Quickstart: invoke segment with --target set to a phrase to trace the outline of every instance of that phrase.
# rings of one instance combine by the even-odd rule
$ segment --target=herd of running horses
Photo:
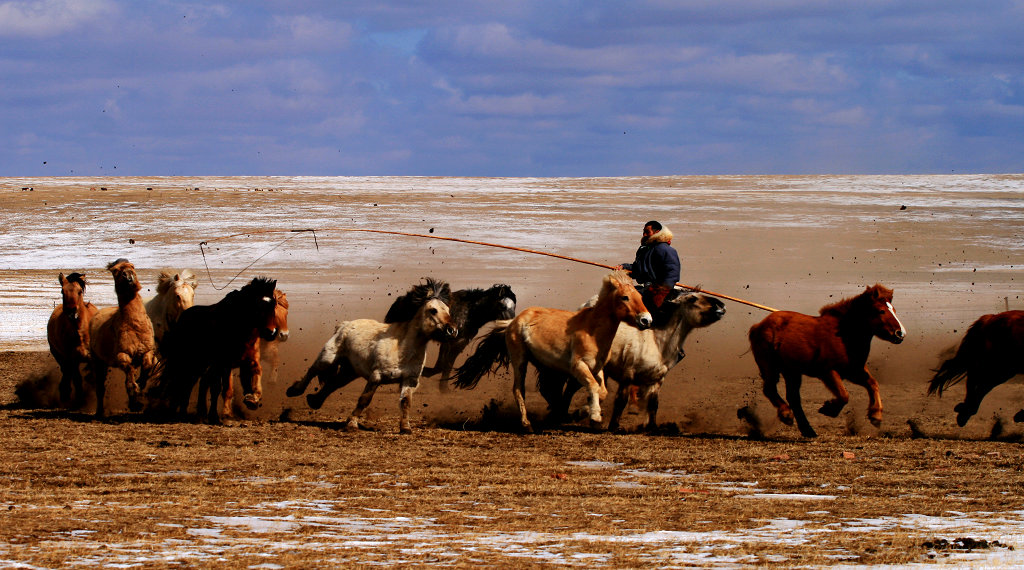
[[[428,277],[395,300],[383,320],[357,319],[340,323],[304,376],[286,389],[289,397],[304,395],[314,378],[320,388],[306,395],[307,405],[317,410],[332,392],[361,377],[367,383],[345,425],[354,431],[380,384],[400,384],[400,432],[410,433],[409,409],[420,378],[440,374],[442,391],[451,380],[458,388],[471,389],[497,367],[512,367],[514,397],[524,432],[534,430],[527,414],[525,388],[528,365],[537,368],[539,391],[549,405],[549,422],[567,421],[573,395],[585,388],[590,424],[603,427],[601,403],[608,393],[606,379],[615,379],[617,390],[607,429],[615,430],[631,397],[646,401],[645,429],[655,428],[659,390],[668,372],[684,358],[683,344],[692,329],[709,326],[724,317],[725,305],[712,295],[682,290],[652,316],[626,272],[616,271],[604,277],[598,294],[577,311],[532,306],[516,314],[516,297],[508,285],[452,291],[448,283]],[[276,376],[278,344],[288,338],[288,299],[273,280],[259,276],[212,305],[194,305],[195,275],[188,270],[160,273],[156,297],[144,302],[134,265],[120,258],[107,266],[113,277],[118,306],[98,309],[85,299],[86,282],[83,273],[59,274],[63,302],[53,310],[47,326],[49,347],[62,373],[58,391],[63,405],[81,407],[85,401],[85,380],[96,390],[96,416],[103,417],[107,372],[112,366],[123,371],[130,410],[185,417],[198,384],[196,415],[215,424],[232,411],[233,370],[238,368],[245,406],[254,410],[262,404],[262,360],[269,359]],[[821,379],[833,396],[818,411],[835,418],[850,400],[843,379],[865,387],[869,395],[868,419],[877,427],[883,415],[878,383],[865,366],[873,337],[898,345],[908,334],[892,306],[893,291],[876,283],[858,295],[823,307],[817,316],[777,310],[749,329],[749,341],[767,396],[782,422],[797,426],[804,437],[816,436],[801,406],[800,389],[803,376]],[[1024,310],[981,316],[967,331],[954,357],[944,361],[928,385],[930,395],[966,378],[966,397],[955,409],[959,426],[965,425],[989,390],[1024,371]],[[457,358],[487,323],[492,325],[460,367],[454,367]],[[424,368],[429,342],[440,343],[436,365]],[[777,391],[780,378],[785,381],[785,399]],[[1024,422],[1024,409],[1013,419]]]

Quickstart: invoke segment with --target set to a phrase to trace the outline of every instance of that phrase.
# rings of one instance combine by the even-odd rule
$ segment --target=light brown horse
[[[156,361],[155,355],[156,347],[152,325],[139,292],[141,287],[133,264],[122,258],[111,263],[106,267],[113,274],[118,306],[100,309],[90,322],[91,380],[95,387],[97,399],[96,410],[97,418],[104,415],[104,399],[107,374],[109,366],[117,367],[125,373],[125,384],[131,411],[142,410],[139,379],[143,384],[151,372]]]
[[[472,388],[496,364],[511,364],[514,376],[513,395],[520,411],[521,426],[526,431],[533,431],[528,416],[524,396],[528,363],[567,373],[588,390],[591,422],[599,425],[601,421],[600,400],[607,395],[603,372],[619,323],[624,323],[642,330],[651,327],[653,319],[626,273],[619,271],[605,276],[596,304],[575,311],[538,307],[527,308],[510,321],[499,321],[458,371],[455,384],[461,388]]]
[[[687,293],[664,301],[662,311],[666,316],[664,322],[643,330],[622,324],[617,329],[608,358],[603,370],[606,379],[615,380],[618,386],[608,429],[614,431],[618,429],[620,419],[632,392],[646,399],[646,420],[642,428],[651,432],[656,426],[660,387],[669,371],[681,361],[685,355],[683,345],[690,332],[696,328],[706,327],[719,321],[726,313],[723,301],[700,293]],[[538,388],[552,411],[552,419],[557,421],[566,419],[573,396],[581,386],[564,375],[539,367]]]
[[[84,400],[81,365],[89,362],[89,321],[99,310],[83,298],[86,287],[85,275],[81,273],[70,273],[67,277],[61,272],[57,278],[62,290],[62,304],[54,308],[47,325],[47,335],[50,351],[61,370],[61,379],[59,385],[60,402],[65,405],[71,402],[72,386],[75,392],[75,401],[80,405]]]
[[[165,332],[178,318],[183,312],[194,304],[195,291],[198,286],[198,280],[191,270],[186,269],[178,272],[163,269],[158,278],[157,295],[145,302],[145,308],[153,326],[154,336],[158,345],[162,340]]]
[[[873,336],[897,345],[905,339],[906,331],[896,315],[892,305],[893,291],[877,283],[858,295],[823,307],[817,317],[789,311],[776,311],[749,329],[749,337],[752,351],[763,381],[763,392],[777,409],[778,418],[789,426],[796,422],[802,435],[810,438],[816,436],[803,411],[799,392],[804,375],[821,379],[835,398],[824,403],[818,412],[835,418],[849,401],[849,395],[841,380],[846,379],[867,389],[869,396],[868,418],[874,426],[881,425],[882,405],[877,382],[865,366]],[[777,388],[780,375],[786,380],[786,400],[780,397]]]
[[[982,400],[989,391],[1018,374],[1024,374],[1024,311],[1015,310],[980,316],[968,329],[954,357],[944,361],[930,382],[928,394],[938,393],[940,397],[945,389],[966,377],[966,391],[964,401],[954,407],[957,423],[961,428],[976,413]],[[1024,422],[1024,410],[1020,410],[1014,417],[1015,422]]]
[[[279,343],[287,341],[289,334],[287,318],[289,304],[285,292],[275,288],[274,297],[276,303],[273,323],[277,330],[277,336],[272,340],[268,341],[255,332],[247,343],[239,367],[239,381],[244,391],[243,404],[253,411],[262,405],[262,389],[263,367],[260,361],[265,360],[270,363],[270,383],[276,383],[279,364]],[[222,416],[229,417],[233,416],[234,375],[232,375],[224,389]]]

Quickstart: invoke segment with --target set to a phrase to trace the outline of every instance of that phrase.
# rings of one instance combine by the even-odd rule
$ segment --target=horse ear
[[[66,280],[65,276],[61,271],[58,276],[58,281],[61,286],[65,285]]]

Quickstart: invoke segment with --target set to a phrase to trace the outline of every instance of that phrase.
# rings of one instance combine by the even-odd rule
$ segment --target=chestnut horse
[[[47,335],[50,351],[62,372],[59,386],[60,402],[66,405],[71,401],[72,386],[74,387],[76,402],[84,401],[81,366],[89,362],[89,321],[99,310],[83,298],[86,287],[85,275],[80,273],[70,273],[67,277],[61,272],[57,278],[62,290],[62,304],[54,308],[47,325]]]
[[[96,415],[101,418],[104,413],[104,397],[108,367],[113,366],[122,370],[125,376],[125,384],[131,411],[141,411],[140,387],[152,371],[156,360],[156,347],[152,325],[139,294],[141,287],[133,264],[122,258],[111,263],[106,267],[113,274],[118,306],[100,309],[90,322],[91,379],[96,391]]]
[[[458,370],[455,385],[461,388],[473,388],[495,364],[513,365],[513,394],[520,411],[521,426],[526,431],[532,431],[525,405],[525,385],[528,363],[553,369],[570,375],[589,391],[590,420],[599,425],[601,421],[600,400],[607,395],[603,372],[619,322],[642,330],[651,327],[653,319],[627,274],[621,270],[605,276],[596,303],[575,312],[541,307],[530,307],[510,321],[497,321],[495,327],[479,344],[476,350]]]
[[[247,408],[254,410],[262,406],[262,388],[263,368],[260,360],[267,360],[271,365],[271,383],[276,383],[279,363],[278,345],[288,339],[289,331],[287,323],[288,301],[285,292],[275,288],[274,297],[276,304],[274,314],[274,324],[278,332],[275,339],[267,341],[254,332],[248,341],[239,364],[239,379],[244,395],[242,402]],[[229,417],[233,415],[234,375],[232,375],[224,389],[222,416]],[[200,398],[205,396],[201,393]]]
[[[706,327],[719,321],[726,313],[723,301],[700,293],[687,293],[674,298],[667,298],[663,306],[664,322],[645,330],[623,325],[618,327],[613,341],[608,360],[603,369],[605,378],[615,380],[618,386],[608,429],[614,431],[619,428],[619,421],[629,399],[631,389],[636,389],[640,396],[646,398],[646,418],[643,429],[650,431],[656,427],[656,417],[659,405],[659,391],[668,372],[682,360],[685,355],[683,345],[690,332],[696,328]],[[565,420],[573,396],[581,386],[575,382],[567,382],[568,378],[563,374],[539,367],[538,387],[552,411],[553,420]]]
[[[962,428],[976,412],[982,400],[989,391],[1018,374],[1024,373],[1024,311],[1014,310],[980,316],[968,329],[954,357],[944,361],[930,382],[928,394],[938,393],[940,397],[945,389],[966,377],[966,394],[963,402],[955,406],[957,424]],[[1024,422],[1024,409],[1014,415],[1014,422]]]
[[[429,377],[440,373],[439,387],[442,392],[449,392],[449,382],[456,359],[477,334],[484,324],[497,320],[510,319],[515,316],[516,297],[510,286],[505,284],[496,284],[486,290],[477,288],[456,290],[451,295],[450,310],[453,323],[459,331],[457,338],[441,342],[434,367],[424,367],[423,377]],[[386,316],[385,322],[390,322]]]
[[[162,270],[158,278],[157,295],[145,302],[146,311],[152,323],[156,342],[160,343],[167,328],[173,324],[183,312],[194,304],[195,291],[198,286],[198,280],[192,271],[186,269],[176,273],[168,270]]]
[[[763,392],[777,409],[778,418],[788,425],[793,425],[794,419],[804,438],[817,436],[803,412],[799,392],[803,375],[820,378],[835,398],[824,403],[818,412],[836,418],[850,397],[841,379],[866,387],[869,395],[868,418],[874,426],[881,425],[882,405],[876,380],[865,367],[873,336],[897,345],[905,339],[906,331],[894,311],[892,304],[893,291],[877,283],[858,295],[823,307],[817,317],[789,311],[776,311],[750,328],[749,337],[752,351],[763,381]],[[786,380],[786,400],[780,397],[777,388],[780,375]]]
[[[324,345],[317,358],[302,378],[291,385],[286,392],[290,398],[303,394],[314,377],[318,378],[321,386],[318,392],[306,395],[307,402],[312,409],[319,409],[330,394],[358,378],[365,378],[366,385],[354,410],[347,420],[346,429],[353,432],[358,429],[360,416],[370,404],[379,385],[398,383],[400,387],[400,433],[410,433],[409,413],[412,395],[417,387],[424,364],[427,344],[432,340],[442,341],[457,337],[458,332],[451,321],[448,304],[451,286],[444,282],[428,278],[395,301],[388,313],[394,322],[384,323],[370,319],[359,319],[340,323],[334,334]]]
[[[278,333],[275,318],[276,302],[274,296],[277,281],[257,276],[240,289],[230,292],[220,301],[211,305],[196,305],[183,312],[174,327],[166,332],[161,350],[164,360],[164,368],[161,382],[164,398],[169,401],[172,411],[182,415],[186,413],[192,390],[198,380],[201,384],[197,406],[197,416],[207,416],[210,423],[220,423],[218,399],[224,386],[230,379],[231,370],[239,365],[249,341],[255,335],[271,341]],[[211,402],[205,397],[208,391]]]

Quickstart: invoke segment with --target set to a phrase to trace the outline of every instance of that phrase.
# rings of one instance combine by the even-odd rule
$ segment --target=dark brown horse
[[[66,405],[71,401],[72,387],[74,387],[76,402],[80,403],[84,400],[81,365],[89,362],[89,322],[99,309],[84,299],[84,294],[86,287],[85,274],[71,273],[66,277],[60,272],[58,279],[62,292],[62,304],[55,307],[48,322],[47,335],[50,351],[62,372],[59,386],[60,402]]]
[[[874,426],[881,425],[882,405],[876,380],[865,367],[873,336],[897,345],[905,339],[906,331],[894,312],[892,304],[893,291],[877,283],[858,295],[823,307],[817,317],[789,311],[775,311],[750,329],[749,336],[752,351],[763,381],[763,392],[777,409],[778,418],[788,425],[796,424],[805,438],[817,436],[803,412],[799,392],[804,375],[821,379],[835,398],[824,403],[818,412],[835,418],[849,401],[849,395],[841,380],[845,379],[865,387],[869,395],[868,418]],[[776,387],[781,376],[786,380],[786,399],[781,398]]]
[[[276,303],[274,314],[274,326],[277,330],[277,336],[272,340],[263,339],[254,331],[247,343],[238,367],[239,371],[239,382],[243,389],[242,403],[250,410],[258,409],[262,405],[263,369],[261,361],[266,360],[271,364],[271,383],[276,382],[279,363],[278,345],[288,339],[289,333],[287,318],[289,304],[285,292],[275,288],[274,297]],[[222,413],[223,418],[233,416],[234,377],[232,373],[224,387]],[[206,394],[200,393],[200,399]]]
[[[977,411],[982,400],[989,391],[1018,374],[1024,373],[1024,311],[1016,310],[999,313],[983,315],[972,324],[966,333],[954,357],[944,362],[931,380],[928,390],[929,395],[937,392],[940,396],[944,390],[966,377],[966,392],[964,401],[954,407],[957,417],[957,424],[962,428]],[[1024,410],[1020,410],[1014,417],[1015,422],[1024,422]]]

